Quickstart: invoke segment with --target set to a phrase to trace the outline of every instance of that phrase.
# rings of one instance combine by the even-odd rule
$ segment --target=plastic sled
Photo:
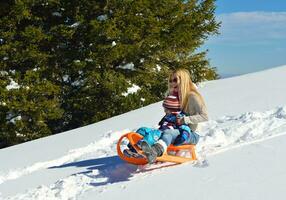
[[[188,144],[190,145],[186,145],[176,146],[170,145],[167,150],[167,153],[163,154],[161,157],[157,157],[156,161],[159,162],[170,162],[174,163],[179,164],[197,159],[195,151],[195,145],[194,145]],[[126,140],[127,139],[128,141],[134,148],[139,154],[144,155],[141,149],[136,145],[138,141],[142,139],[144,137],[139,134],[134,132],[129,132],[131,133],[124,134],[119,140],[117,144],[117,152],[120,158],[125,161],[132,164],[139,165],[143,165],[148,163],[147,159],[143,156],[138,158],[126,156],[121,149],[121,145],[124,139]],[[180,151],[190,152],[190,157],[186,157],[180,156],[178,155]],[[174,154],[175,155],[170,155],[170,154]]]

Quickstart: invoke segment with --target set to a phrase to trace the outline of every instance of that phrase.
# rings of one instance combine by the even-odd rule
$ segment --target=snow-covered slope
[[[193,199],[272,199],[284,197],[283,184],[286,177],[286,160],[284,155],[286,151],[286,85],[286,65],[269,70],[226,79],[203,83],[198,87],[206,100],[211,120],[201,125],[201,139],[197,147],[197,151],[199,158],[197,162],[165,167],[160,165],[133,166],[121,161],[116,154],[116,142],[121,135],[142,126],[155,126],[163,114],[161,102],[81,128],[23,144],[0,150],[0,199],[64,199],[144,199],[148,198],[169,199],[185,198],[189,196]]]

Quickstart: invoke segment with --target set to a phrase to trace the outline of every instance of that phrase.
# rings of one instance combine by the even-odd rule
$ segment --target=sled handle
[[[132,146],[133,146],[138,153],[142,154],[142,150],[137,147],[136,143],[144,137],[138,134],[139,133],[132,132],[130,133],[124,134],[119,140],[117,144],[117,152],[120,158],[128,162],[129,163],[137,165],[144,165],[148,163],[147,159],[144,157],[140,158],[136,158],[125,156],[122,152],[120,146],[121,143],[124,138],[127,138]]]

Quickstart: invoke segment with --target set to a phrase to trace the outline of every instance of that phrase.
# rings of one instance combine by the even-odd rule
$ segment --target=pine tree
[[[202,45],[209,35],[217,33],[220,24],[215,21],[214,12],[215,6],[213,0],[197,1],[188,1],[166,0],[162,1],[142,0],[127,1],[110,0],[96,6],[80,7],[80,13],[91,13],[86,16],[94,15],[90,18],[82,15],[83,22],[79,28],[86,33],[86,37],[82,40],[88,60],[92,60],[91,70],[87,76],[86,86],[90,94],[90,101],[83,100],[81,104],[86,104],[88,108],[92,108],[90,112],[94,116],[92,121],[86,119],[88,123],[109,117],[110,113],[114,115],[161,100],[165,93],[167,85],[166,82],[168,71],[173,68],[184,67],[190,70],[195,82],[199,82],[205,80],[215,79],[218,77],[214,68],[209,67],[209,63],[206,57],[206,52],[194,53]],[[127,96],[121,95],[134,84],[140,86],[140,90],[136,93]],[[95,106],[94,101],[101,102]]]
[[[37,24],[40,20],[31,14],[30,3],[27,1],[11,1],[5,4],[5,10],[2,10],[0,24],[1,29],[0,36],[0,58],[1,88],[0,93],[1,97],[0,102],[1,117],[0,126],[0,147],[3,147],[27,141],[52,134],[52,130],[48,125],[49,120],[57,119],[61,118],[63,111],[60,107],[60,100],[58,96],[60,93],[60,87],[54,84],[46,75],[49,70],[49,53],[44,51],[42,44],[49,38],[44,32],[43,28]]]
[[[215,8],[214,0],[101,0],[11,0],[0,4],[0,60],[0,92],[1,96],[0,103],[0,145],[6,146],[60,132],[85,125],[144,106],[162,99],[167,89],[167,75],[170,69],[181,67],[187,68],[191,73],[195,82],[218,78],[215,68],[211,68],[204,52],[197,52],[199,48],[211,34],[217,34],[219,24],[215,19],[214,12]],[[131,87],[137,88],[136,92],[129,92]]]

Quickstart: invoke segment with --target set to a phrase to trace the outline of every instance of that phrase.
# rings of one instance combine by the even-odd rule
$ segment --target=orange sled
[[[156,161],[165,162],[170,162],[179,164],[197,159],[196,156],[195,149],[195,145],[194,145],[188,144],[190,145],[186,145],[176,146],[170,145],[167,150],[167,153],[163,154],[161,157],[157,157]],[[139,158],[131,157],[124,155],[121,149],[121,145],[122,141],[126,138],[129,142],[139,154],[144,155],[141,149],[136,145],[139,140],[143,138],[140,134],[133,132],[129,132],[131,133],[124,134],[119,140],[117,144],[117,152],[119,156],[122,160],[124,160],[129,163],[137,165],[143,165],[148,163],[147,159],[143,156]],[[177,153],[182,150],[185,151],[190,152],[190,157],[187,157],[177,156]],[[170,155],[171,152],[176,155]]]

